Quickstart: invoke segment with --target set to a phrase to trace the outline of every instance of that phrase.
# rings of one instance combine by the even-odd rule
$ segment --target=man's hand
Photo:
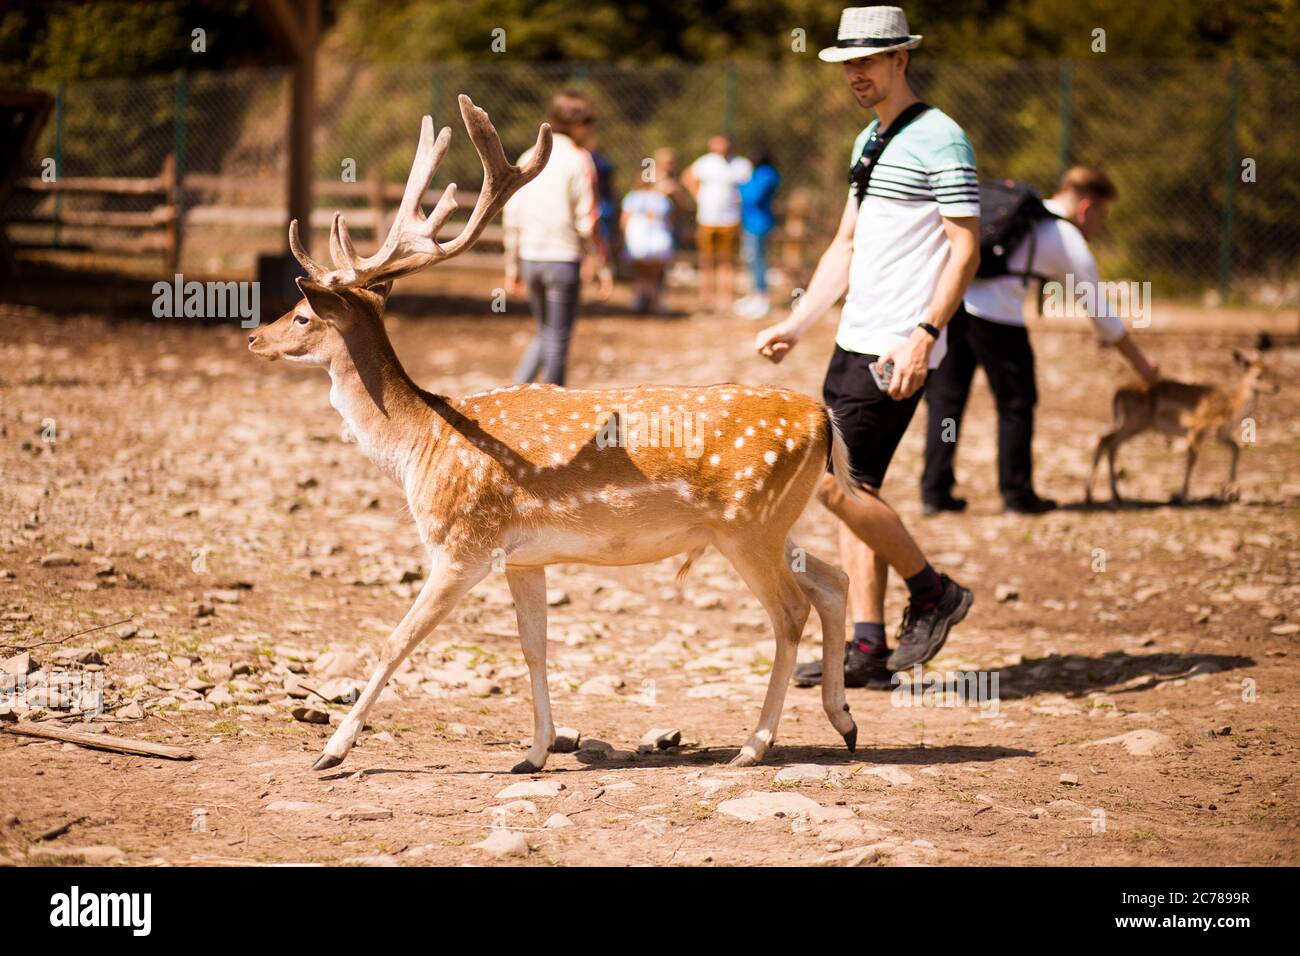
[[[1158,365],[1148,359],[1145,354],[1136,343],[1131,335],[1126,334],[1114,344],[1117,349],[1147,386],[1153,386],[1158,382],[1160,377]]]
[[[516,296],[523,297],[526,293],[526,286],[518,274],[507,273],[505,279],[505,290],[508,296]]]
[[[894,400],[903,400],[915,394],[923,385],[928,375],[928,362],[935,340],[926,332],[918,327],[905,342],[880,356],[878,363],[882,366],[892,359],[894,368],[887,394]]]
[[[786,319],[766,328],[756,334],[755,347],[758,353],[774,363],[780,363],[798,341],[801,333],[791,316]]]

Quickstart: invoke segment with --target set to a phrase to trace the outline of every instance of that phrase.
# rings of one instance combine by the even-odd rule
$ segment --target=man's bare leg
[[[716,264],[713,255],[701,249],[699,257],[699,303],[701,311],[707,312],[713,308],[716,282],[715,275]]]
[[[863,486],[857,498],[849,498],[829,473],[823,477],[818,493],[819,500],[859,539],[866,544],[868,552],[882,559],[905,579],[922,571],[927,563],[924,555],[894,510],[879,497],[875,489]],[[879,601],[882,608],[886,575],[879,575]],[[846,571],[857,581],[857,575],[846,564]],[[852,601],[854,591],[851,583],[850,596]],[[859,609],[856,602],[853,606],[855,614]]]
[[[889,565],[881,556],[877,555],[842,521],[838,524],[839,538],[839,549],[842,567],[849,576],[849,602],[852,622],[884,623],[884,601]]]
[[[845,494],[832,475],[826,474],[818,490],[819,500],[841,520],[840,543],[846,571],[850,576],[850,593],[855,621],[883,623],[883,603],[889,565],[906,580],[911,595],[906,624],[897,637],[898,645],[886,665],[894,672],[930,660],[940,651],[952,626],[963,620],[974,598],[970,591],[935,573],[895,512],[877,496],[876,489],[863,487],[855,498]],[[853,542],[854,537],[860,540],[860,547]]]

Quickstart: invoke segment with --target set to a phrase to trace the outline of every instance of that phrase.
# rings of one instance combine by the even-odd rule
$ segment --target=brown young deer
[[[1186,462],[1180,500],[1188,500],[1191,474],[1203,442],[1212,436],[1232,452],[1229,476],[1222,493],[1226,499],[1234,495],[1240,447],[1234,434],[1253,413],[1261,394],[1276,394],[1279,389],[1277,380],[1260,355],[1233,350],[1234,360],[1244,371],[1234,390],[1162,379],[1152,387],[1127,387],[1117,390],[1113,400],[1114,425],[1097,443],[1085,491],[1086,501],[1092,503],[1092,489],[1098,464],[1104,452],[1107,456],[1112,500],[1121,501],[1117,485],[1115,458],[1120,445],[1135,436],[1149,430],[1156,430],[1166,435],[1185,437],[1187,443]]]
[[[254,354],[326,367],[332,380],[330,399],[367,455],[403,488],[432,568],[415,601],[384,645],[381,661],[313,767],[326,770],[346,758],[381,690],[400,664],[473,586],[493,570],[503,570],[513,599],[533,697],[534,742],[515,772],[540,771],[555,739],[546,672],[546,566],[557,562],[625,566],[687,554],[682,573],[711,544],[726,556],[766,609],[776,630],[776,655],[758,726],[733,762],[743,766],[760,760],[773,741],[810,604],[822,619],[824,668],[823,707],[851,751],[857,732],[844,697],[843,668],[847,578],[840,570],[797,549],[787,536],[831,462],[842,490],[853,495],[847,451],[826,406],[790,390],[729,385],[585,390],[528,384],[453,399],[424,391],[404,372],[385,331],[383,315],[392,280],[464,252],[514,192],[538,174],[550,155],[550,129],[541,127],[534,156],[522,169],[508,163],[488,115],[461,96],[462,117],[484,165],[484,185],[465,230],[442,246],[436,235],[456,207],[450,184],[427,220],[419,205],[451,136],[445,127],[434,142],[430,116],[423,119],[420,142],[399,212],[381,249],[370,258],[358,258],[342,217],[334,217],[329,246],[335,269],[327,270],[307,256],[291,223],[290,246],[308,275],[297,282],[304,298],[290,311],[248,337]]]

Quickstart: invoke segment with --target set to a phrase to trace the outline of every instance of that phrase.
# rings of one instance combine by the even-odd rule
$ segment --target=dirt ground
[[[509,775],[532,731],[528,685],[504,578],[490,576],[412,657],[376,708],[358,747],[338,769],[310,771],[331,728],[294,719],[294,708],[315,709],[336,722],[347,706],[321,700],[367,674],[377,647],[408,606],[424,561],[401,494],[341,434],[324,373],[255,360],[237,327],[165,324],[0,304],[0,652],[0,661],[33,644],[28,719],[75,727],[44,680],[57,671],[99,676],[106,710],[90,729],[181,746],[195,754],[190,762],[128,756],[0,733],[0,861],[34,862],[426,864],[1300,864],[1300,675],[1300,439],[1295,388],[1300,352],[1285,340],[1273,354],[1284,388],[1260,407],[1256,442],[1243,453],[1238,503],[1214,502],[1228,456],[1209,448],[1196,472],[1191,505],[1167,504],[1181,477],[1181,449],[1146,435],[1121,452],[1129,508],[1081,508],[1083,478],[1123,365],[1082,330],[1035,329],[1041,397],[1036,447],[1039,490],[1069,505],[1041,518],[1000,515],[995,479],[995,423],[986,386],[978,379],[958,462],[968,514],[922,519],[917,494],[923,421],[914,422],[884,489],[936,564],[976,591],[976,605],[926,673],[981,671],[998,689],[981,707],[933,696],[924,707],[891,690],[849,690],[860,746],[851,756],[823,716],[817,691],[790,688],[776,748],[758,768],[726,766],[756,721],[773,651],[769,623],[722,557],[709,553],[679,586],[676,561],[632,568],[552,568],[550,680],[557,723],[580,731],[586,749],[553,755],[543,775]],[[833,332],[828,321],[779,368],[759,361],[749,347],[756,325],[737,319],[609,316],[581,323],[570,370],[573,384],[779,382],[817,395]],[[415,313],[398,299],[391,322],[396,351],[423,386],[453,396],[506,382],[531,330],[528,317],[463,304]],[[1162,332],[1143,340],[1171,377],[1226,381],[1231,348],[1249,337]],[[835,560],[832,520],[814,503],[796,531],[805,548]],[[637,745],[651,728],[680,729],[681,746],[638,756]],[[887,613],[892,640],[906,592],[893,581]],[[814,615],[799,658],[821,653]],[[501,791],[537,781],[522,798]]]

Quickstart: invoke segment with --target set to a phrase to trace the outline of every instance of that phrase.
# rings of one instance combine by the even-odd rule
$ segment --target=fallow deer
[[[1097,443],[1085,491],[1086,502],[1092,503],[1092,489],[1098,464],[1103,453],[1107,455],[1112,501],[1121,501],[1116,479],[1115,458],[1119,446],[1131,438],[1148,430],[1187,439],[1186,462],[1180,500],[1188,501],[1191,475],[1203,442],[1210,436],[1230,450],[1231,458],[1228,480],[1221,493],[1225,499],[1234,495],[1240,447],[1233,433],[1253,414],[1260,394],[1276,394],[1280,387],[1271,370],[1258,353],[1250,354],[1234,349],[1234,360],[1243,370],[1242,377],[1232,391],[1207,385],[1162,380],[1149,387],[1135,386],[1118,389],[1113,400],[1114,425]]]
[[[313,769],[333,768],[347,756],[389,677],[464,595],[495,568],[503,571],[513,599],[533,696],[533,744],[514,772],[540,771],[555,740],[546,673],[546,566],[557,562],[628,566],[686,554],[681,574],[711,545],[730,561],[767,611],[775,629],[776,653],[758,725],[732,763],[745,766],[760,760],[773,742],[810,604],[818,612],[823,630],[823,706],[832,724],[853,751],[857,732],[845,700],[843,674],[847,579],[842,571],[796,548],[787,535],[831,463],[840,489],[853,496],[847,450],[825,405],[790,390],[730,385],[589,390],[537,385],[517,386],[454,398],[421,390],[403,369],[385,331],[383,316],[392,281],[468,249],[512,193],[534,178],[550,156],[551,130],[542,125],[533,158],[522,168],[511,165],[486,114],[461,95],[461,114],[484,166],[484,184],[465,229],[444,245],[436,237],[456,207],[450,184],[427,219],[420,203],[451,138],[449,128],[433,138],[431,117],[423,118],[419,145],[396,220],[378,253],[360,259],[341,216],[335,214],[330,237],[332,271],[316,263],[300,244],[296,222],[290,225],[290,247],[308,275],[297,282],[303,297],[290,311],[248,337],[254,354],[325,367],[331,378],[330,398],[364,452],[404,490],[432,569],[413,604],[384,645],[382,657],[357,701],[328,741]]]

